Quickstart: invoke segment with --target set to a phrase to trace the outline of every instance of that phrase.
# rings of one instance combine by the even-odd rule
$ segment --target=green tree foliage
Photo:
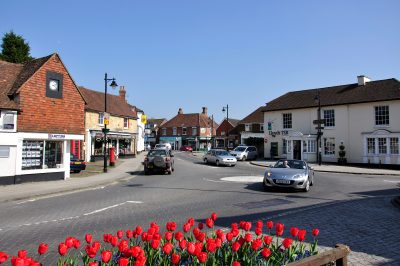
[[[22,36],[16,35],[13,31],[9,31],[11,32],[5,34],[2,40],[3,42],[1,46],[2,48],[2,52],[0,55],[0,59],[13,63],[23,63],[29,61],[33,59],[30,55],[30,47],[28,43],[24,40]]]

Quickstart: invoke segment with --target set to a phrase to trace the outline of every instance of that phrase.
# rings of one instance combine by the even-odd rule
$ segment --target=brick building
[[[238,141],[238,136],[235,132],[230,132],[236,127],[239,120],[237,119],[233,119],[229,118],[228,120],[226,119],[223,120],[216,130],[216,135],[214,139],[214,144],[213,146],[217,148],[228,148],[226,147],[232,148],[237,145],[239,144]]]
[[[161,126],[160,143],[170,143],[173,149],[179,149],[183,145],[187,145],[191,146],[196,150],[202,149],[206,149],[209,143],[211,143],[211,138],[215,135],[216,129],[218,126],[208,115],[207,111],[207,107],[203,107],[202,113],[194,113],[184,114],[182,108],[179,108],[178,114],[170,120]]]
[[[80,143],[84,138],[84,112],[85,100],[57,53],[22,64],[16,64],[0,61],[0,75],[4,78],[0,79],[0,107],[1,111],[0,122],[0,169],[0,184],[6,184],[19,183],[27,181],[35,181],[61,179],[68,178],[70,173],[69,163],[70,159],[71,143],[77,144],[80,148]]]

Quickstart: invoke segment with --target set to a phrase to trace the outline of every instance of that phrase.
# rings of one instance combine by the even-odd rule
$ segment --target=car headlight
[[[270,172],[266,172],[265,176],[271,177],[272,175],[272,173]]]
[[[301,179],[305,178],[305,176],[301,174],[296,174],[298,175],[294,175],[293,178],[294,179]]]

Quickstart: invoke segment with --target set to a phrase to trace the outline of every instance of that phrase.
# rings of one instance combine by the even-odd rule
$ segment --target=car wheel
[[[303,190],[304,192],[308,192],[310,189],[310,183],[309,179],[307,179],[305,187]]]
[[[247,159],[246,155],[245,157],[244,155],[242,158],[242,161],[246,161]]]
[[[204,158],[204,163],[207,164],[208,164],[208,162],[207,158]]]
[[[220,164],[219,160],[216,160],[216,166],[219,166]]]

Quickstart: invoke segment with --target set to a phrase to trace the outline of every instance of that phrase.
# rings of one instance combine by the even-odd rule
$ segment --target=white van
[[[162,144],[157,144],[155,145],[155,149],[162,149],[171,150],[171,144],[169,143],[160,143]]]

